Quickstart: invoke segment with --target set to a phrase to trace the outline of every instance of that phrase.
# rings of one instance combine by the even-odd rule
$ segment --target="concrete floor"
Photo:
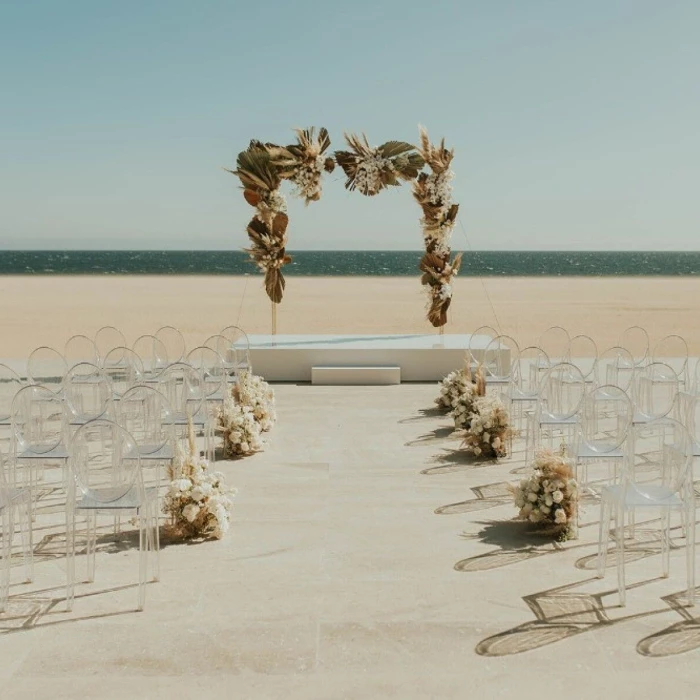
[[[319,387],[284,385],[276,387],[279,419],[263,454],[217,465],[239,491],[232,530],[224,541],[192,544],[162,543],[160,583],[149,584],[145,612],[135,613],[138,562],[133,536],[111,537],[106,519],[98,551],[95,583],[78,585],[73,613],[64,612],[65,572],[60,507],[47,500],[37,518],[37,564],[34,584],[13,583],[8,613],[0,617],[0,698],[258,698],[262,699],[417,698],[646,698],[659,693],[696,699],[700,680],[700,611],[683,608],[685,573],[683,539],[672,552],[670,579],[661,579],[660,549],[649,524],[638,526],[643,543],[627,555],[628,605],[618,607],[613,556],[605,580],[594,578],[598,512],[594,503],[584,511],[580,539],[559,545],[529,534],[510,520],[516,513],[504,484],[518,479],[524,464],[520,439],[513,459],[477,465],[456,450],[460,439],[450,435],[450,419],[432,411],[435,384],[376,387]]]

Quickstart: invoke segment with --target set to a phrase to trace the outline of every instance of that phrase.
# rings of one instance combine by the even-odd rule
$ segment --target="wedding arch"
[[[427,320],[435,327],[443,330],[452,298],[452,277],[458,273],[462,257],[461,252],[452,258],[451,239],[459,207],[452,199],[452,164],[454,149],[447,150],[443,138],[438,146],[432,144],[425,129],[420,126],[420,148],[402,141],[390,141],[375,147],[370,145],[365,135],[344,134],[349,150],[338,150],[331,156],[326,154],[331,142],[327,129],[295,129],[297,143],[285,146],[253,140],[245,151],[238,154],[236,170],[226,170],[240,178],[245,200],[257,210],[246,228],[252,246],[245,250],[265,277],[265,288],[273,309],[273,335],[276,331],[276,307],[282,300],[286,283],[281,269],[293,259],[286,253],[288,218],[285,198],[279,189],[284,180],[292,182],[294,195],[304,199],[307,205],[321,198],[323,172],[332,173],[337,163],[346,176],[345,188],[371,197],[392,186],[400,186],[403,180],[412,183],[413,197],[422,209],[421,223],[425,250],[420,262],[421,282],[427,289],[429,298]]]

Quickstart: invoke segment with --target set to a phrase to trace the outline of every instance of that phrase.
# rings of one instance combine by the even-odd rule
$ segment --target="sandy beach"
[[[62,348],[67,339],[76,332],[91,335],[104,324],[120,327],[130,342],[143,333],[152,333],[163,325],[173,325],[181,329],[190,348],[227,325],[238,324],[251,333],[269,333],[271,310],[260,277],[186,276],[12,276],[0,277],[2,345],[0,357],[23,359],[37,346],[46,345]],[[700,355],[700,279],[684,278],[461,278],[456,280],[453,304],[446,332],[467,333],[486,323],[514,336],[522,346],[536,342],[541,331],[554,324],[564,325],[571,333],[592,334],[601,351],[619,342],[621,331],[631,325],[641,325],[649,331],[652,342],[672,332],[686,337],[692,355]],[[278,333],[423,333],[434,332],[424,319],[425,296],[416,278],[344,278],[290,277],[278,315]]]

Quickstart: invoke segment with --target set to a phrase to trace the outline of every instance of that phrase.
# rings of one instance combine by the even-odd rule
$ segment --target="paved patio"
[[[593,504],[583,514],[580,539],[558,545],[527,534],[520,524],[508,522],[516,514],[504,483],[517,480],[524,465],[521,440],[516,442],[516,456],[499,464],[475,464],[456,450],[460,439],[451,436],[450,419],[431,410],[436,385],[405,385],[384,387],[277,386],[279,422],[268,438],[267,451],[243,460],[217,464],[239,491],[232,530],[224,541],[189,544],[163,543],[161,582],[148,586],[145,612],[134,613],[138,564],[133,535],[113,539],[106,522],[98,549],[95,584],[78,585],[73,613],[64,613],[65,566],[60,507],[47,500],[38,517],[36,578],[33,585],[13,584],[8,614],[0,617],[0,698],[190,698],[195,696],[274,699],[397,698],[597,698],[608,694],[618,700],[662,694],[694,699],[700,679],[700,624],[683,605],[685,571],[683,546],[672,550],[670,579],[662,579],[659,546],[649,525],[638,526],[644,543],[628,553],[628,607],[618,607],[614,567],[603,581],[594,578],[598,512]]]

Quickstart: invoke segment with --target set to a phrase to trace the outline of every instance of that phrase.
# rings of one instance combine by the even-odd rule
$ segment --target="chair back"
[[[235,348],[227,337],[220,334],[216,334],[209,337],[204,341],[203,345],[216,351],[222,359],[226,368],[232,370],[238,371],[238,362],[237,353]]]
[[[138,355],[142,362],[145,376],[154,377],[158,375],[170,364],[167,349],[161,340],[155,336],[146,334],[139,337],[134,343],[132,347],[133,351]]]
[[[69,451],[69,468],[73,478],[69,480],[69,489],[76,500],[83,498],[88,499],[93,508],[106,507],[118,500],[134,489],[139,497],[143,498],[143,485],[138,448],[135,440],[124,428],[113,421],[105,419],[97,419],[80,426],[71,440]]]
[[[686,489],[686,494],[692,491],[692,457],[690,436],[685,427],[676,420],[664,417],[642,424],[633,425],[630,429],[633,436],[634,453],[626,465],[624,481],[631,493],[649,505],[654,505],[654,494],[658,492],[658,487],[678,493]]]
[[[27,375],[29,383],[41,385],[57,393],[61,393],[63,379],[68,369],[68,365],[64,356],[56,350],[47,346],[41,346],[33,351],[28,358],[27,367]]]
[[[624,331],[620,342],[620,346],[626,349],[633,358],[633,363],[635,367],[643,366],[648,362],[650,350],[650,343],[649,336],[646,330],[639,326],[631,326]]]
[[[158,338],[166,349],[168,359],[170,363],[183,361],[186,353],[186,344],[182,333],[176,328],[172,326],[164,326],[156,330],[155,337]]]
[[[72,336],[66,343],[64,350],[64,356],[69,367],[81,362],[88,362],[96,365],[100,365],[100,357],[98,349],[94,341],[85,335],[78,334]]]
[[[186,360],[199,374],[202,384],[202,389],[205,399],[211,398],[217,396],[221,398],[225,396],[227,384],[227,373],[222,358],[216,350],[206,346],[199,346],[191,351],[187,356]]]
[[[512,376],[512,371],[513,365],[519,361],[520,350],[518,345],[514,338],[510,336],[502,334],[497,336],[490,341],[484,353],[483,363],[486,379],[490,378],[496,380],[510,380]]]
[[[158,390],[152,386],[146,385],[135,385],[128,389],[123,395],[117,406],[118,421],[135,440],[142,455],[154,454],[173,441],[173,419],[172,410],[166,397]]]
[[[551,366],[544,374],[539,389],[540,398],[539,405],[540,415],[551,419],[560,421],[573,418],[580,410],[586,391],[585,380],[580,370],[574,364],[562,362]]]
[[[572,338],[569,345],[569,361],[580,369],[586,381],[590,382],[595,380],[598,360],[598,349],[594,340],[589,335],[579,334]]]
[[[634,358],[629,350],[620,346],[615,346],[608,349],[601,354],[597,363],[597,383],[600,385],[612,384],[617,386],[629,393],[632,389],[633,382],[636,368]]]
[[[24,385],[20,377],[15,371],[5,364],[0,364],[0,424],[6,424],[10,422],[12,402],[16,394]]]
[[[571,340],[569,332],[564,328],[560,326],[553,326],[544,331],[536,344],[545,351],[552,364],[568,361],[569,356],[570,340]]]
[[[94,340],[100,359],[104,360],[109,351],[117,347],[123,347],[127,346],[126,338],[122,332],[117,328],[113,326],[103,326],[95,334]]]
[[[546,353],[540,348],[536,346],[529,346],[520,350],[518,362],[513,364],[513,386],[521,395],[536,396],[542,375],[541,373],[543,369],[549,367],[550,361]]]
[[[633,413],[633,407],[632,402],[626,392],[620,388],[612,385],[604,385],[590,389],[585,395],[581,413],[581,421],[579,427],[579,436],[583,443],[594,453],[598,453],[602,456],[606,454],[620,449],[627,438],[632,421]]]
[[[87,421],[102,417],[108,410],[111,404],[113,394],[111,380],[97,365],[86,362],[81,362],[72,367],[66,375],[64,382],[64,395],[66,406],[72,418]]]
[[[484,359],[485,349],[492,340],[499,335],[498,331],[489,325],[484,325],[479,327],[470,334],[467,349],[467,353],[469,361],[472,367],[478,366]],[[484,344],[484,336],[488,337]]]
[[[13,447],[16,454],[27,451],[42,454],[49,453],[60,445],[69,427],[64,400],[50,389],[41,385],[31,384],[20,389],[15,396],[12,405],[11,416]]]
[[[687,386],[688,357],[689,353],[687,343],[684,338],[676,334],[672,334],[664,337],[655,345],[652,354],[652,362],[662,362],[672,367],[678,376],[683,388]]]
[[[635,374],[635,381],[633,385],[632,399],[638,414],[646,421],[662,418],[670,415],[677,399],[680,388],[679,378],[674,369],[666,363],[658,362],[654,362],[638,369]]]
[[[166,397],[171,407],[174,420],[180,423],[186,422],[187,418],[196,416],[202,408],[204,400],[204,389],[202,380],[199,373],[189,363],[182,362],[169,365],[159,376],[159,389]]]
[[[141,382],[144,372],[143,364],[139,356],[132,350],[127,347],[119,346],[109,350],[102,363],[102,371],[111,381],[114,398],[120,398],[131,387]]]
[[[242,328],[232,325],[221,330],[220,334],[229,340],[229,347],[234,349],[239,365],[243,364],[246,368],[252,369],[250,354],[250,342],[248,336]]]

